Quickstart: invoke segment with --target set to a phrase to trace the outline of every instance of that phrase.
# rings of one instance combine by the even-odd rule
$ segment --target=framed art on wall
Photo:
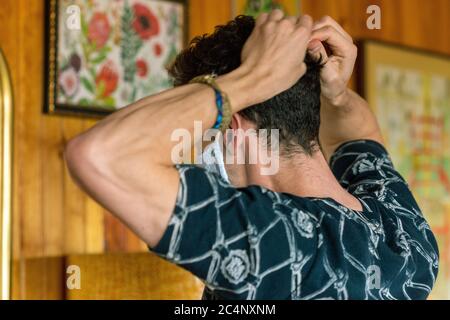
[[[51,113],[55,112],[94,115],[108,114],[141,98],[164,90],[172,86],[166,69],[185,45],[187,33],[187,0],[47,0],[46,13],[46,66],[45,111]]]
[[[360,91],[367,99],[378,119],[386,145],[396,168],[407,181],[434,233],[437,239],[440,252],[439,275],[431,297],[439,299],[450,299],[450,293],[450,57],[374,41],[365,41],[360,44],[360,53],[362,57],[359,69],[360,81]]]

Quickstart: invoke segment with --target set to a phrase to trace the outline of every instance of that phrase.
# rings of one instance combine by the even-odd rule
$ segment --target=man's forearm
[[[99,156],[107,155],[114,158],[119,157],[146,155],[151,156],[152,161],[162,164],[173,165],[170,157],[172,148],[176,143],[171,140],[171,135],[176,129],[181,128],[189,130],[194,137],[194,121],[201,121],[205,130],[213,125],[217,115],[217,111],[214,102],[214,92],[205,85],[197,84],[192,84],[169,90],[157,95],[142,99],[134,104],[115,113],[101,122],[78,138],[94,144]],[[254,99],[256,95],[249,94],[250,89],[255,86],[255,79],[249,79],[240,70],[236,71],[218,78],[218,82],[222,89],[228,93],[233,107],[233,112],[237,112],[252,103],[248,98]]]
[[[328,159],[339,145],[348,141],[362,139],[371,139],[382,143],[382,138],[376,117],[371,110],[367,102],[361,97],[348,88],[339,98],[332,101],[322,98],[321,113],[320,141],[323,151]]]

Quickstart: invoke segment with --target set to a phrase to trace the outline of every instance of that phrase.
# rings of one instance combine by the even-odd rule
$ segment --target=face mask
[[[199,163],[201,167],[205,168],[208,171],[216,173],[220,175],[225,181],[230,182],[227,173],[225,169],[224,160],[222,149],[218,138],[216,140],[208,145],[203,152],[199,157],[198,161],[195,163]]]

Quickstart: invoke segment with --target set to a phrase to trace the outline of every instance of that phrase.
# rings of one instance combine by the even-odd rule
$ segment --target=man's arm
[[[204,85],[189,84],[141,100],[106,118],[91,129],[70,141],[67,147],[65,155],[70,172],[77,183],[91,196],[130,227],[139,237],[152,247],[158,243],[166,228],[174,207],[179,184],[179,175],[171,158],[172,149],[177,144],[171,140],[172,133],[179,128],[187,129],[194,137],[194,121],[201,121],[204,130],[213,126],[217,115],[213,90]],[[303,61],[312,26],[312,19],[306,15],[299,19],[284,18],[281,11],[277,10],[268,15],[261,15],[256,22],[255,28],[243,48],[241,67],[230,73],[216,79],[222,90],[228,94],[234,112],[269,99],[294,85],[307,69]]]
[[[194,121],[202,121],[202,126],[208,128],[214,124],[217,112],[214,105],[214,93],[209,87],[199,84],[191,84],[166,91],[158,95],[145,98],[106,118],[89,130],[69,141],[65,151],[65,156],[68,168],[73,178],[81,188],[104,207],[120,219],[143,240],[150,245],[156,244],[163,232],[172,212],[178,189],[178,172],[174,169],[171,157],[171,151],[176,142],[171,141],[171,135],[178,128],[188,129],[192,138]],[[233,105],[236,109],[247,104],[246,97],[240,92],[241,87],[250,90],[248,84],[252,82],[239,70],[217,79],[223,90],[229,93]]]
[[[342,144],[348,141],[364,139],[371,139],[383,144],[383,141],[377,120],[366,101],[356,93],[348,88],[341,99],[333,102],[322,97],[321,114],[321,124],[319,136],[322,148],[328,160],[336,149]]]
[[[317,58],[321,57],[325,63],[321,72],[321,125],[319,137],[322,149],[328,160],[338,146],[348,141],[362,139],[370,139],[382,143],[382,138],[377,121],[367,102],[356,93],[346,87],[353,71],[357,54],[357,50],[350,35],[335,21],[329,17],[325,17],[315,23],[308,48],[311,55]]]

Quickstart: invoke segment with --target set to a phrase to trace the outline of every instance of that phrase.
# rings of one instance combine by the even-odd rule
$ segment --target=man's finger
[[[316,61],[320,61],[322,64],[326,64],[328,61],[328,55],[325,48],[322,43],[318,40],[312,40],[308,45],[308,52],[312,59]]]
[[[326,26],[319,29],[312,31],[311,36],[311,40],[318,40],[327,44],[332,51],[334,55],[341,56],[346,56],[350,51],[352,49],[353,43],[350,42],[333,27],[331,26]]]
[[[282,11],[278,9],[274,9],[269,15],[269,20],[274,21],[279,21],[283,19],[284,15],[283,11]]]
[[[256,26],[260,26],[265,23],[268,19],[269,18],[269,14],[267,13],[263,13],[259,15],[256,20],[255,25]]]
[[[289,21],[295,25],[297,24],[298,20],[298,18],[293,16],[289,16],[289,17],[284,18]]]
[[[352,42],[354,42],[352,38],[339,23],[329,16],[324,16],[326,17],[323,17],[319,20],[315,22],[313,26],[313,30],[321,29],[322,28],[328,25],[329,25],[335,28],[343,37]]]
[[[300,29],[305,29],[309,32],[311,32],[313,24],[313,20],[311,16],[307,15],[303,15],[298,19],[297,28]]]

